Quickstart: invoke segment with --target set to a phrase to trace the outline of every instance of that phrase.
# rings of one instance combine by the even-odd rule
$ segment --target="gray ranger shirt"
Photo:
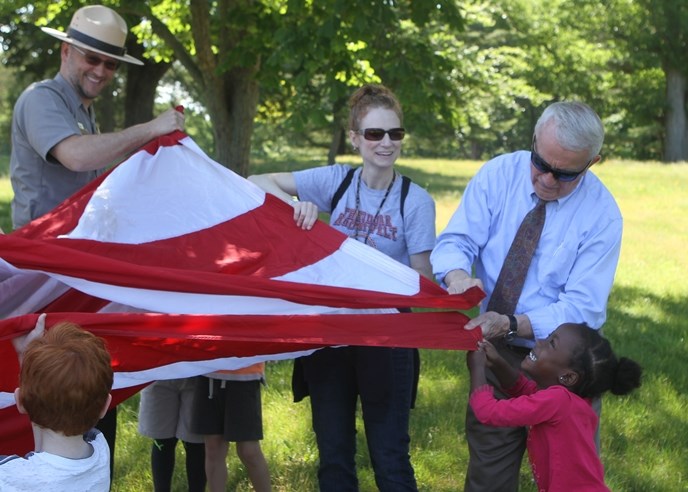
[[[98,133],[93,106],[85,109],[75,90],[59,73],[54,79],[31,84],[19,97],[14,108],[12,124],[12,148],[10,162],[10,176],[14,194],[12,202],[12,220],[15,229],[46,213],[106,170],[79,172],[70,171],[48,153],[59,142],[73,135]]]

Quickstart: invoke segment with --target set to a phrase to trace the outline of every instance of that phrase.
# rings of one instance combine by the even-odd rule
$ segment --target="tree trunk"
[[[215,144],[215,161],[243,176],[247,176],[249,170],[251,141],[253,129],[253,121],[257,111],[258,99],[258,84],[255,78],[255,69],[234,69],[222,76],[207,72],[203,74],[204,102],[213,125],[213,132]]]
[[[334,164],[337,156],[345,153],[347,149],[347,136],[348,130],[346,110],[348,98],[338,98],[333,105],[333,112],[332,110],[333,122],[332,127],[333,127],[331,144],[328,153],[328,165]]]
[[[474,160],[477,160],[481,158],[482,152],[482,145],[476,140],[472,140],[470,144],[470,158]]]
[[[328,165],[335,164],[337,155],[342,154],[346,150],[345,141],[345,137],[344,130],[337,124],[333,131],[333,135],[328,153]]]
[[[219,34],[220,40],[216,44],[211,38],[212,29],[208,2],[204,0],[191,0],[189,6],[191,15],[190,22],[196,53],[192,56],[161,21],[156,19],[152,22],[154,31],[171,46],[177,58],[185,67],[193,79],[200,86],[204,104],[212,122],[216,150],[215,158],[218,162],[243,176],[248,174],[253,121],[257,111],[258,99],[258,85],[256,74],[260,65],[260,59],[256,60],[254,65],[248,67],[220,68],[219,64],[235,45],[228,32],[223,31]],[[217,3],[216,16],[222,19],[228,17],[233,3],[229,0],[224,0]]]
[[[132,65],[128,66],[125,96],[125,111],[124,128],[129,127],[133,125],[150,121],[154,116],[154,104],[159,82],[170,67],[172,63],[156,63],[147,58],[143,66]],[[127,52],[138,59],[143,59],[143,46],[137,43],[127,43]]]
[[[113,94],[112,86],[108,86],[103,90],[94,103],[94,108],[96,112],[96,116],[98,127],[101,133],[109,133],[116,130],[116,110],[115,105],[117,101]]]
[[[666,87],[667,109],[665,120],[665,135],[664,162],[688,161],[688,129],[686,113],[686,102],[687,88],[686,77],[679,69],[673,68],[665,69],[666,81]]]
[[[235,68],[221,79],[223,95],[210,103],[216,106],[213,119],[216,149],[216,160],[220,163],[244,177],[248,175],[250,162],[250,153],[254,118],[257,111],[259,96],[258,84],[255,77],[256,70]],[[217,124],[218,120],[221,124]]]

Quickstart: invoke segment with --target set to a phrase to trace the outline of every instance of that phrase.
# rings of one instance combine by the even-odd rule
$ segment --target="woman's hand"
[[[297,226],[304,230],[311,230],[318,218],[318,208],[314,203],[306,201],[297,201],[292,203],[294,210],[294,220]]]

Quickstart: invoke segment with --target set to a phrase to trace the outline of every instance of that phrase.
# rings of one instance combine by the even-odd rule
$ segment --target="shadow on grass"
[[[685,443],[688,438],[688,374],[685,369],[688,358],[688,296],[662,296],[632,287],[616,287],[611,294],[605,333],[618,357],[624,356],[636,360],[643,368],[643,386],[626,397],[605,396],[602,423],[603,436],[608,442],[604,455],[606,467],[615,489],[668,491],[685,490],[688,478],[688,463],[685,459]]]
[[[604,334],[612,343],[613,349],[618,356],[625,356],[635,360],[643,366],[646,377],[652,375],[668,380],[677,394],[686,394],[688,390],[688,375],[683,364],[688,358],[688,296],[659,296],[638,288],[622,287],[615,287],[610,297],[607,322],[604,327]]]

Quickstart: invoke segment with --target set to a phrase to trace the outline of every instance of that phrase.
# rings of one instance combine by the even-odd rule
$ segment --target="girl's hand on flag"
[[[494,363],[499,363],[502,358],[493,344],[487,340],[483,340],[478,343],[479,351],[485,352],[486,363],[487,367],[493,367]]]

